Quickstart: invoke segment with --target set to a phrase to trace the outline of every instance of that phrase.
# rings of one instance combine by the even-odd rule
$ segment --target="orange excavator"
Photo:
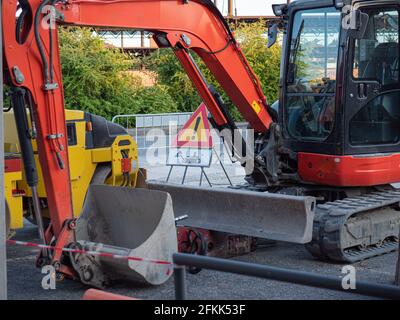
[[[127,249],[145,243],[135,254],[163,254],[151,257],[161,259],[176,249],[170,217],[166,217],[171,198],[176,216],[187,214],[189,218],[178,222],[182,227],[196,230],[227,233],[306,244],[310,252],[319,258],[353,262],[395,250],[397,246],[400,217],[400,193],[390,184],[400,180],[399,123],[397,108],[400,86],[399,78],[398,9],[391,1],[355,1],[354,27],[346,28],[342,24],[344,1],[322,0],[302,0],[273,7],[284,30],[280,102],[274,106],[268,105],[257,77],[251,69],[227,23],[210,0],[10,0],[2,3],[5,78],[10,87],[26,176],[34,199],[37,179],[31,143],[31,122],[35,123],[37,145],[46,188],[51,224],[45,231],[40,222],[40,204],[34,206],[43,243],[54,245],[54,250],[42,251],[38,261],[42,264],[52,263],[60,273],[79,278],[86,283],[98,285],[106,281],[102,271],[116,269],[109,260],[63,252],[63,248],[100,249],[121,254],[131,254]],[[148,190],[111,189],[104,186],[94,186],[89,190],[81,217],[76,222],[72,210],[62,78],[58,48],[57,28],[63,25],[133,29],[150,31],[160,48],[171,48],[195,86],[211,114],[210,121],[220,132],[227,130],[235,137],[235,123],[217,90],[208,83],[193,59],[192,52],[200,57],[254,132],[254,147],[244,144],[242,150],[232,147],[233,154],[240,158],[246,153],[254,159],[254,169],[246,175],[246,184],[235,189],[194,188],[148,182]],[[144,277],[152,272],[136,265],[120,266],[122,275],[133,269]],[[122,214],[117,223],[109,216],[110,211]],[[148,209],[141,208],[134,219],[129,213],[142,204]],[[28,121],[25,108],[31,109],[32,121]],[[273,27],[270,36],[274,39],[277,27]],[[166,280],[153,278],[153,284]],[[154,217],[154,210],[164,213]],[[134,223],[141,228],[129,229]],[[132,220],[124,225],[123,218]]]

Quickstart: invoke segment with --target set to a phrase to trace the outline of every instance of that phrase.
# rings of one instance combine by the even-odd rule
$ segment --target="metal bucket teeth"
[[[171,195],[173,203],[175,216],[189,215],[188,219],[183,220],[178,224],[190,227],[203,228],[209,230],[288,242],[304,244],[312,240],[312,230],[315,206],[315,197],[301,197],[230,189],[226,188],[208,188],[177,185],[149,181],[148,189],[167,192]]]

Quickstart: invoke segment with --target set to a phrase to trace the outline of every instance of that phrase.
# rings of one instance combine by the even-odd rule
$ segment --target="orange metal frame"
[[[29,26],[25,24],[24,31],[25,40],[23,44],[18,43],[16,37],[16,20],[17,0],[4,1],[2,8],[3,27],[3,41],[5,61],[5,66],[8,70],[9,75],[14,86],[22,86],[31,92],[34,103],[34,115],[37,126],[37,143],[48,199],[48,205],[50,209],[51,225],[47,231],[46,237],[48,243],[56,239],[56,247],[62,247],[74,240],[73,233],[69,232],[69,237],[60,237],[66,227],[66,221],[73,219],[69,166],[68,167],[67,138],[64,111],[64,105],[61,73],[56,32],[53,32],[54,48],[54,79],[59,85],[59,89],[47,91],[43,89],[43,69],[38,49],[35,42],[32,19]],[[42,40],[46,45],[49,41],[49,31],[42,29],[40,33]],[[33,14],[39,5],[39,1],[32,1],[30,4]],[[60,259],[61,251],[55,251],[53,258],[54,263]],[[17,67],[23,78],[18,80],[14,71]],[[57,158],[57,153],[64,164],[64,168],[60,168]],[[48,139],[53,135],[58,137],[55,139]]]
[[[57,7],[64,15],[64,23],[71,25],[128,28],[146,30],[158,34],[164,35],[199,92],[218,125],[226,125],[226,120],[199,73],[188,56],[189,49],[196,53],[202,59],[241,113],[257,132],[267,132],[272,120],[267,111],[267,104],[258,79],[250,68],[235,39],[231,33],[226,27],[224,19],[209,1],[159,0],[113,0],[109,1],[101,0],[75,0],[66,5],[61,5]],[[253,110],[254,103],[260,104],[260,110]],[[189,42],[183,39],[190,39]]]

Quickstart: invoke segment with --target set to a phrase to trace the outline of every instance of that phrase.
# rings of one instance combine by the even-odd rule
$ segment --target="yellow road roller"
[[[108,121],[104,118],[87,112],[72,110],[65,110],[66,114],[68,138],[69,160],[73,198],[73,205],[75,214],[80,214],[89,185],[98,184],[104,184],[123,187],[136,187],[139,170],[137,148],[136,142],[126,131],[123,127]],[[17,132],[13,115],[11,111],[4,114],[5,128],[4,132],[5,150],[5,184],[8,234],[10,238],[15,230],[23,227],[23,217],[27,218],[30,222],[35,222],[30,189],[27,185],[20,157],[20,152]],[[48,220],[49,216],[47,210],[46,192],[43,180],[35,140],[33,146],[35,154],[35,158],[39,173],[38,192],[44,221]]]

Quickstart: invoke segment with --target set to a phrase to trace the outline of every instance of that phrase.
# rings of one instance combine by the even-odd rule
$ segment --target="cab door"
[[[344,136],[345,154],[363,154],[392,153],[400,150],[400,94],[399,71],[399,8],[396,6],[384,7],[372,8],[363,11],[369,15],[369,20],[365,34],[362,39],[349,39],[348,66],[349,73],[344,112],[345,135]]]

